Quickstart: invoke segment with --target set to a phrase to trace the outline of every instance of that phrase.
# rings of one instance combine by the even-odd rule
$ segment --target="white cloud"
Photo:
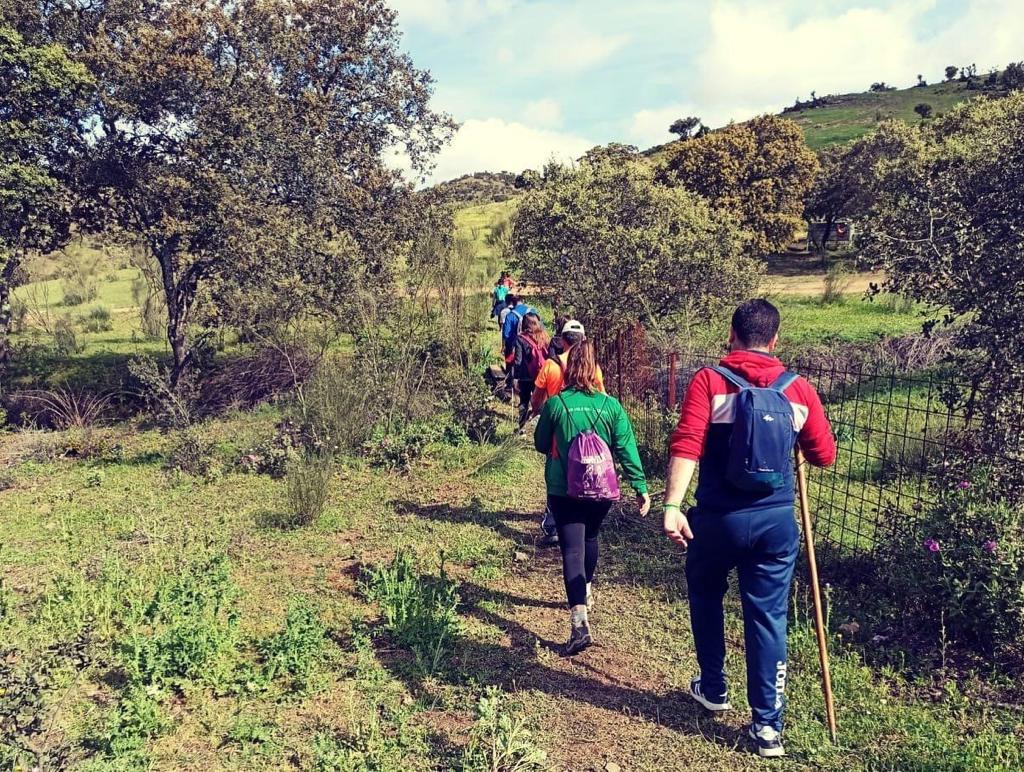
[[[978,62],[980,72],[1024,57],[1024,16],[1016,7],[1020,0],[981,0],[967,4],[966,10],[937,33],[922,35],[925,17],[935,4],[930,0],[893,3],[890,7],[856,8],[824,15],[807,14],[806,7],[788,0],[761,0],[755,3],[720,0],[710,8],[710,32],[706,47],[695,56],[696,66],[677,77],[686,99],[633,113],[627,128],[629,138],[642,146],[671,139],[666,127],[677,117],[696,114],[712,127],[778,110],[815,90],[818,95],[863,91],[880,79],[903,87],[911,85],[919,72],[932,82],[940,78],[944,64]]]
[[[403,25],[418,25],[427,27],[436,31],[453,32],[478,24],[492,17],[501,15],[509,11],[515,5],[514,0],[390,0],[389,5],[398,12],[398,22]]]
[[[561,107],[557,101],[549,98],[543,98],[528,103],[523,110],[523,119],[527,124],[545,128],[557,128],[561,126],[563,119]]]
[[[572,134],[530,127],[518,122],[510,122],[497,118],[466,120],[453,140],[438,154],[436,167],[429,182],[436,183],[477,171],[511,171],[516,173],[529,168],[538,169],[551,159],[567,162],[577,158],[594,146],[594,142]],[[407,163],[397,158],[392,164],[398,168],[408,169]]]
[[[590,28],[586,23],[566,16],[546,24],[543,30],[519,57],[518,64],[524,74],[534,75],[571,74],[585,71],[606,60],[625,46],[630,40],[629,35],[617,33],[602,33]]]

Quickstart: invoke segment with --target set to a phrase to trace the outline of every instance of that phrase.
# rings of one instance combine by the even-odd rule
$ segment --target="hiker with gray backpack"
[[[780,312],[765,299],[744,302],[734,313],[728,342],[730,352],[717,366],[699,369],[687,389],[677,427],[670,440],[670,461],[664,507],[664,531],[669,539],[687,549],[686,576],[693,636],[700,673],[690,681],[689,696],[709,711],[719,713],[731,709],[725,670],[724,598],[731,570],[736,568],[744,625],[748,700],[753,718],[747,732],[761,757],[783,756],[782,723],[787,666],[787,618],[790,587],[799,545],[799,533],[794,514],[794,448],[797,444],[810,464],[828,467],[836,458],[836,444],[818,394],[807,381],[787,369],[772,353],[778,342]],[[699,461],[699,477],[695,496],[696,506],[686,513],[681,506]]]
[[[580,653],[594,642],[588,613],[593,607],[592,584],[599,557],[599,535],[602,524],[612,505],[621,496],[614,461],[619,463],[630,486],[635,492],[641,517],[649,513],[650,499],[631,421],[618,400],[600,391],[593,345],[584,339],[571,348],[565,367],[564,388],[545,403],[534,437],[535,448],[546,456],[545,477],[548,504],[555,520],[563,565],[563,576],[570,613],[570,636],[563,649],[563,657]]]

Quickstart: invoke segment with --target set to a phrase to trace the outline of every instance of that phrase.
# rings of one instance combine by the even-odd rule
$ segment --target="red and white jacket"
[[[730,486],[724,479],[725,467],[735,410],[736,387],[715,371],[706,368],[697,372],[689,386],[683,401],[679,422],[670,439],[670,456],[700,461],[700,472],[696,496],[698,508],[720,512],[789,506],[793,504],[793,490],[784,490],[766,497],[757,497]],[[804,378],[797,378],[784,392],[792,405],[799,446],[810,463],[817,466],[829,466],[836,460],[836,446],[830,425],[817,392]],[[785,371],[784,365],[772,355],[753,351],[730,352],[719,364],[744,377],[752,386],[767,387]]]

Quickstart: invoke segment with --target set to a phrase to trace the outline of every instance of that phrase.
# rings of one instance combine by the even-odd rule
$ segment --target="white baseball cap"
[[[563,326],[561,330],[561,335],[570,332],[585,335],[585,329],[582,323],[576,320],[568,320]]]

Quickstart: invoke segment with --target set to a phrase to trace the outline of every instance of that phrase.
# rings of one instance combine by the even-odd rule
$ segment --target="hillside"
[[[856,139],[867,133],[878,123],[887,119],[896,119],[914,123],[920,120],[914,109],[920,102],[931,105],[934,115],[945,113],[958,103],[987,93],[979,88],[968,89],[965,82],[955,81],[939,83],[927,86],[876,92],[869,91],[823,97],[824,105],[799,109],[787,108],[781,114],[799,124],[804,132],[808,145],[815,150]],[[678,140],[650,148],[642,153],[655,163],[659,162],[667,151],[677,144]]]

